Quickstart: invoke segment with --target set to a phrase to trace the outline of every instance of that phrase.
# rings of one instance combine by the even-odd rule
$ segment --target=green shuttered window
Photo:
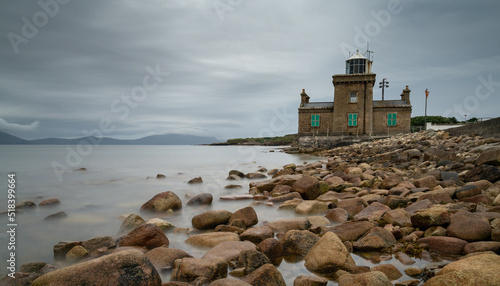
[[[386,118],[388,118],[387,125],[390,126],[396,126],[397,124],[397,113],[388,113],[388,117]]]
[[[314,127],[319,127],[320,125],[320,115],[318,114],[316,115],[311,115],[311,126]]]
[[[348,126],[357,126],[357,114],[355,113],[350,113],[352,114],[348,114]]]

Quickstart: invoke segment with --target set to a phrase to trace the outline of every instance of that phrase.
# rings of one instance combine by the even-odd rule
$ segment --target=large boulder
[[[340,276],[338,285],[341,286],[391,286],[393,285],[384,273],[380,271],[371,271],[366,273],[354,274],[345,274]]]
[[[375,227],[368,232],[364,237],[353,243],[353,247],[358,250],[363,251],[367,251],[378,250],[394,246],[397,242],[393,234],[389,231],[383,228],[379,227]]]
[[[257,285],[278,286],[287,286],[281,274],[275,266],[271,264],[265,264],[259,268],[243,278],[241,279],[246,282],[252,285]]]
[[[265,239],[274,237],[274,231],[268,226],[261,226],[257,227],[253,227],[246,230],[242,233],[240,235],[241,240],[246,240],[250,241],[254,243],[259,243]]]
[[[455,237],[471,242],[476,241],[489,240],[491,233],[492,229],[489,222],[479,219],[468,219],[459,221],[453,223],[448,226],[447,231],[448,236]]]
[[[214,228],[219,225],[228,223],[230,219],[233,214],[231,212],[224,210],[212,210],[196,215],[192,219],[192,224],[194,228],[201,229],[210,229]]]
[[[270,222],[266,225],[269,227],[276,233],[280,233],[281,232],[285,233],[290,230],[294,229],[299,230],[307,230],[311,225],[310,221],[307,218],[299,217],[298,218],[284,219],[279,220]]]
[[[284,250],[284,256],[291,256],[304,257],[313,246],[318,242],[319,238],[317,235],[307,230],[289,230],[281,240]]]
[[[441,286],[450,285],[473,286],[479,285],[486,286],[493,286],[500,285],[500,256],[493,254],[480,254],[465,258],[452,262],[447,265],[433,277],[426,282],[423,286]]]
[[[494,241],[478,241],[480,242],[476,242],[468,243],[464,248],[464,253],[466,254],[478,252],[482,252],[491,251],[495,253],[500,254],[500,242]]]
[[[336,208],[334,209],[328,210],[325,216],[330,222],[341,223],[343,223],[347,221],[349,216],[348,212],[345,210],[341,208]]]
[[[411,226],[410,214],[403,209],[399,208],[397,209],[391,210],[385,213],[382,218],[387,224],[391,224],[397,226],[405,227],[407,226]]]
[[[182,202],[178,196],[174,192],[168,191],[166,192],[160,193],[156,195],[151,199],[145,203],[141,206],[141,210],[143,211],[166,212],[170,210],[177,210],[182,208]]]
[[[464,178],[466,182],[473,182],[481,180],[486,180],[490,182],[495,182],[499,180],[500,178],[500,169],[496,166],[488,165],[484,164],[470,170],[465,174]]]
[[[156,286],[161,285],[161,278],[151,262],[141,251],[135,250],[126,250],[63,268],[44,274],[33,282],[33,286],[49,285],[53,286],[80,285],[108,285],[112,286],[125,285],[133,285]]]
[[[354,216],[354,219],[363,220],[379,220],[386,212],[391,210],[390,207],[389,207],[378,202],[374,202]]]
[[[164,233],[158,226],[151,224],[146,224],[138,227],[133,230],[123,237],[121,239],[119,243],[120,246],[137,246],[146,247],[147,249],[151,249],[162,246],[169,246],[169,241],[167,237]]]
[[[468,242],[464,240],[458,238],[441,236],[430,236],[428,237],[417,239],[417,243],[424,243],[428,245],[430,249],[436,251],[445,253],[458,254],[463,254],[464,248]]]
[[[446,225],[450,223],[450,215],[447,210],[443,208],[438,208],[436,207],[434,208],[418,210],[411,217],[411,221],[413,225],[419,227],[423,228],[427,228],[431,226],[439,226]]]
[[[248,283],[241,280],[234,279],[228,278],[222,278],[224,279],[219,279],[215,281],[211,282],[209,286],[250,286],[252,285]]]
[[[375,226],[372,222],[364,221],[357,221],[355,222],[347,222],[340,225],[335,226],[326,228],[326,230],[335,233],[343,241],[354,241],[356,240],[367,232]]]
[[[318,214],[324,214],[328,211],[329,207],[327,203],[314,200],[304,200],[297,205],[295,209],[295,212],[299,214],[311,215]]]
[[[213,260],[193,258],[183,258],[175,261],[174,266],[171,277],[170,281],[176,281],[185,282],[196,285],[204,285],[216,280],[227,277],[227,269],[228,265],[225,261],[221,259],[217,260]]]
[[[303,177],[296,181],[292,186],[290,191],[292,192],[296,192],[300,193],[303,198],[307,200],[313,200],[317,198],[321,193],[320,191],[320,187],[318,179],[315,178],[310,176],[303,176]]]
[[[257,245],[257,249],[266,255],[270,260],[274,260],[283,256],[284,254],[284,249],[282,243],[278,240],[274,238],[267,238],[261,242]]]
[[[244,250],[239,253],[238,263],[239,267],[245,268],[244,269],[244,273],[245,275],[250,273],[256,270],[262,266],[266,264],[270,264],[271,262],[269,258],[264,254],[263,253],[256,250]]]
[[[244,208],[240,209],[233,213],[229,220],[229,224],[233,221],[238,219],[243,221],[246,227],[252,226],[258,223],[258,218],[254,208],[249,206]]]
[[[482,152],[475,162],[476,165],[480,165],[485,164],[499,166],[500,164],[500,147],[493,147],[491,148],[486,150]]]
[[[115,241],[112,237],[108,236],[103,236],[105,237],[96,237],[83,242],[82,241],[82,245],[87,251],[92,252],[100,248],[106,247],[107,248],[114,248],[116,245]]]
[[[341,239],[333,232],[326,232],[314,246],[309,251],[305,258],[305,266],[309,271],[323,275],[327,277],[333,277],[338,270],[343,270],[348,272],[352,272],[356,266],[354,261]]]
[[[299,275],[294,281],[294,282],[293,286],[326,286],[328,282],[328,280],[324,278],[313,276],[303,275]]]
[[[271,192],[276,185],[285,185],[292,186],[295,182],[301,178],[302,178],[302,175],[283,175],[277,177],[270,180],[266,180],[257,182],[251,182],[249,185],[250,188],[256,187],[260,192]]]
[[[129,214],[122,223],[118,232],[118,234],[124,234],[129,232],[137,227],[146,223],[144,219],[143,218],[136,214]]]
[[[213,232],[211,233],[206,233],[195,235],[190,237],[185,240],[186,243],[195,246],[212,248],[221,243],[228,241],[240,241],[238,234],[230,232]]]
[[[419,188],[427,188],[431,189],[437,186],[438,184],[438,182],[434,176],[429,175],[416,180],[413,182],[416,187]]]
[[[176,249],[165,247],[167,246],[161,246],[163,247],[158,247],[151,250],[146,253],[147,257],[159,272],[165,270],[172,269],[174,264],[175,260],[184,258],[188,257],[192,257],[191,255],[180,249]]]
[[[208,193],[201,193],[203,194],[199,194],[190,199],[187,203],[188,206],[195,205],[209,205],[212,203],[213,199],[213,198],[212,194]]]

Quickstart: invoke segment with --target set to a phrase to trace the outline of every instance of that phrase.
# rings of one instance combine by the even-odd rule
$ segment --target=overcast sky
[[[460,120],[472,117],[498,117],[500,108],[500,39],[498,32],[500,25],[500,2],[455,0],[432,1],[390,0],[379,1],[281,0],[172,0],[120,1],[41,0],[37,1],[2,1],[0,12],[0,130],[27,139],[54,137],[74,138],[84,136],[85,131],[100,130],[106,137],[123,138],[137,138],[153,134],[178,133],[213,136],[223,139],[238,137],[275,136],[297,132],[297,110],[302,89],[306,90],[312,101],[333,101],[332,75],[344,73],[347,52],[364,51],[368,40],[374,60],[373,72],[377,74],[377,82],[385,78],[391,83],[385,94],[386,99],[397,99],[407,84],[411,90],[412,116],[424,115],[425,89],[429,89],[428,115],[454,116]],[[376,84],[374,99],[381,99],[381,91]]]

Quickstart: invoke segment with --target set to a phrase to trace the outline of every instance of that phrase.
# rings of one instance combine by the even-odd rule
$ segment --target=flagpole
[[[428,89],[426,89],[425,92],[426,97],[425,100],[425,110],[424,123],[424,127],[426,131],[427,129],[427,119],[426,121],[427,113],[427,100],[429,93]]]

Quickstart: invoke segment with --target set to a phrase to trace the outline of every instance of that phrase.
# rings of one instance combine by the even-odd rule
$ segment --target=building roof
[[[411,107],[411,104],[404,100],[383,100],[385,101],[380,100],[377,100],[373,101],[373,106],[376,107]]]
[[[329,109],[333,107],[335,103],[331,102],[309,102],[311,103],[306,103],[302,106],[299,108],[304,109]]]
[[[366,57],[359,53],[359,50],[357,50],[355,54],[350,57],[347,61],[354,59],[367,59]]]

